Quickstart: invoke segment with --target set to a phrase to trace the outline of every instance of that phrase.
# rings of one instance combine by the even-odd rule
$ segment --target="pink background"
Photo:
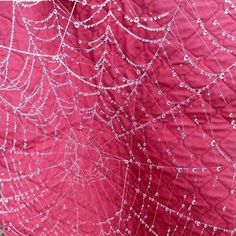
[[[0,146],[1,150],[0,167],[1,193],[0,223],[6,235],[161,235],[235,235],[236,195],[235,183],[236,173],[236,131],[235,40],[235,6],[231,1],[193,0],[188,1],[156,0],[113,1],[90,0],[86,2],[46,1],[35,3],[0,2]]]

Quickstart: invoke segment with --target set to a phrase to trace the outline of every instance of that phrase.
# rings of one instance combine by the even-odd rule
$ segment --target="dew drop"
[[[78,22],[74,22],[74,24],[75,28],[79,28],[79,23]]]
[[[135,17],[134,20],[135,23],[138,23],[139,21],[139,17]]]
[[[86,5],[88,3],[86,2],[88,1],[84,0],[82,1],[82,5]]]

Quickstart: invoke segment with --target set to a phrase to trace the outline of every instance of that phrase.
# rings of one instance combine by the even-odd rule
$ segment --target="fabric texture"
[[[236,47],[235,3],[229,0],[84,0],[77,1],[56,0],[52,1],[0,1],[0,203],[0,225],[5,235],[52,236],[60,235],[103,236],[107,235],[156,236],[214,236],[236,235],[236,119],[235,53]]]

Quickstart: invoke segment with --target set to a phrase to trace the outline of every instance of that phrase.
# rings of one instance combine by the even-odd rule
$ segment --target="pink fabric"
[[[6,235],[137,235],[176,235],[235,235],[236,199],[235,195],[236,155],[235,53],[235,6],[231,1],[195,0],[186,1],[158,0],[113,0],[109,1],[91,0],[74,2],[58,1],[24,2],[2,2],[0,10],[0,74],[1,78],[0,101],[0,145],[1,149],[0,168],[1,194],[0,223]]]

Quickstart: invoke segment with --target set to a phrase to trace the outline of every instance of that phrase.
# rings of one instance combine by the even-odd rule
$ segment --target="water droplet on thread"
[[[79,23],[78,22],[74,22],[74,24],[75,28],[79,28]]]

